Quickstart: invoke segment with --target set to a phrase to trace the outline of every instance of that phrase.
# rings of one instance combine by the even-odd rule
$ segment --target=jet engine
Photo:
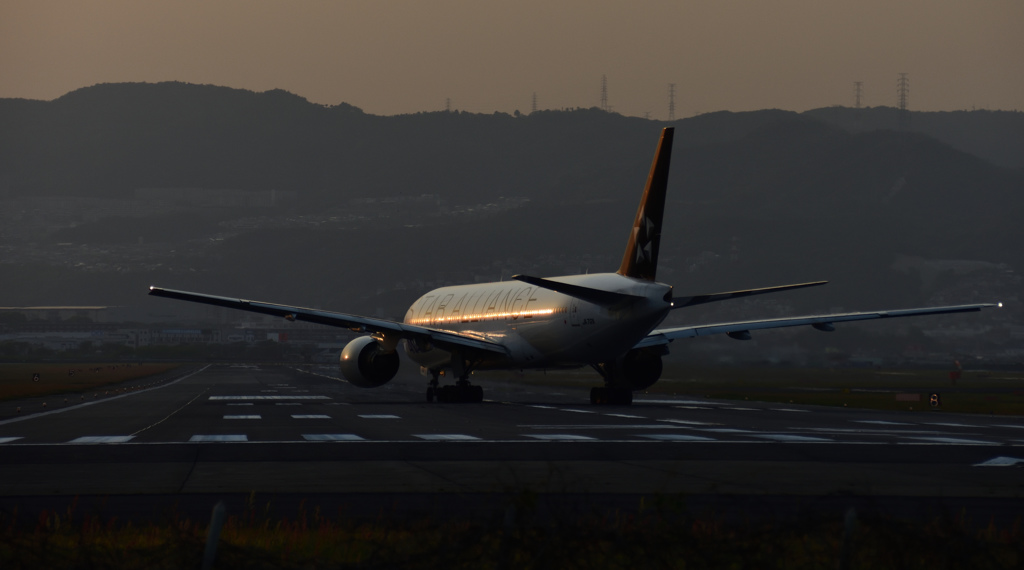
[[[633,391],[637,391],[647,389],[658,381],[663,371],[662,355],[654,351],[640,349],[629,351],[624,357],[621,364],[621,372]]]
[[[624,384],[628,385],[632,391],[639,391],[648,388],[658,381],[663,371],[662,356],[665,352],[661,346],[656,348],[638,349],[631,350],[615,362],[603,363],[599,365],[600,372],[610,383],[622,386]]]
[[[341,372],[348,382],[358,387],[365,388],[371,388],[378,387],[392,380],[396,374],[400,363],[398,351],[384,352],[380,344],[373,338],[369,336],[363,336],[355,339],[346,345],[341,354],[340,363]]]

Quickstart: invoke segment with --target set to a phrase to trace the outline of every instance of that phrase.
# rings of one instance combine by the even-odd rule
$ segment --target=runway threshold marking
[[[806,442],[831,442],[832,440],[825,438],[787,434],[750,434],[751,436],[775,441],[791,443]]]
[[[1001,445],[1000,443],[996,442],[977,440],[964,438],[944,437],[928,437],[914,436],[906,438],[908,439],[939,443],[959,445]]]
[[[248,440],[247,435],[237,434],[239,435],[194,435],[190,438],[189,442],[247,442]]]
[[[526,434],[522,436],[541,440],[562,441],[591,441],[597,438],[572,434]]]
[[[463,434],[414,434],[415,437],[428,441],[480,441],[480,438]]]
[[[706,437],[689,435],[675,434],[641,434],[640,437],[664,441],[684,441],[697,442],[716,441],[715,439]]]
[[[974,464],[975,467],[1008,467],[1015,466],[1021,463],[1024,463],[1024,459],[1003,456],[999,456],[980,463]]]
[[[210,396],[208,401],[235,401],[258,400],[330,400],[330,397],[321,395],[223,395],[219,396]]]
[[[302,437],[307,441],[365,441],[365,439],[355,434],[302,434]]]
[[[135,436],[128,435],[126,436],[85,436],[77,438],[68,442],[74,444],[87,444],[106,443],[110,444],[119,443],[125,443],[133,439]]]

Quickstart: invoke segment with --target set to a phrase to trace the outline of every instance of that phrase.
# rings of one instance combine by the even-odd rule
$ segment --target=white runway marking
[[[762,410],[756,408],[734,407],[723,407],[719,409],[721,409],[725,410],[742,411],[760,411]]]
[[[592,437],[569,434],[528,434],[523,436],[543,440],[551,440],[555,441],[560,440],[568,441],[581,440],[596,440]]]
[[[671,423],[675,423],[689,425],[721,425],[716,423],[710,422],[705,422],[690,420],[666,419],[659,419],[658,421]]]
[[[420,438],[429,441],[478,441],[481,439],[476,437],[462,434],[414,434],[414,437]]]
[[[896,422],[880,420],[852,420],[853,423],[859,423],[881,425],[915,425],[911,423]]]
[[[1011,466],[1015,466],[1020,463],[1024,463],[1024,459],[1001,456],[973,465],[974,466],[995,466],[1000,467]]]
[[[634,399],[633,403],[660,404],[668,404],[691,405],[706,405],[710,403],[706,401],[683,400],[667,399]]]
[[[253,406],[254,404],[250,402],[246,403],[229,403],[226,405],[231,406]]]
[[[358,417],[365,419],[401,419],[399,416],[395,415],[381,414],[376,415],[359,415]]]
[[[331,416],[322,414],[294,414],[290,416],[294,419],[331,419]]]
[[[701,410],[708,410],[712,409],[711,407],[703,406],[702,406],[679,405],[681,406],[673,406],[678,409]]]
[[[15,441],[19,439],[23,439],[24,438],[19,436],[17,437],[0,437],[0,444],[9,443],[13,441]]]
[[[364,441],[364,438],[354,434],[303,434],[302,437],[308,441]]]
[[[281,406],[300,406],[303,404],[296,402],[278,402],[274,405]],[[243,404],[246,405],[252,405],[250,404]]]
[[[750,434],[751,436],[761,438],[782,442],[830,442],[830,439],[816,437],[785,434]]]
[[[809,412],[809,410],[802,409],[798,409],[776,408],[770,408],[771,411],[788,412]]]
[[[992,425],[991,427],[1009,428],[1024,429],[1024,425]]]
[[[542,429],[548,430],[553,429],[567,429],[571,430],[584,429],[683,429],[682,426],[669,426],[662,424],[594,424],[564,425],[560,424],[554,425],[550,424],[538,425],[524,424],[526,425],[518,425],[519,428]]]
[[[978,425],[973,425],[953,423],[938,423],[926,422],[922,425],[927,425],[949,427],[957,427],[974,428],[978,428],[983,427]]]
[[[607,413],[603,415],[613,417],[617,417],[631,419],[647,419],[643,416],[641,416],[626,414]]]
[[[69,443],[87,444],[102,443],[124,443],[129,441],[135,437],[130,435],[128,436],[83,436],[70,441]]]
[[[248,440],[247,435],[193,435],[189,441],[192,442],[247,442]]]
[[[716,441],[712,438],[690,435],[674,434],[642,434],[640,437],[659,440],[670,441]]]
[[[256,400],[328,400],[332,398],[320,395],[314,396],[290,395],[226,395],[222,396],[210,396],[209,401],[233,401]]]
[[[931,442],[951,444],[974,445],[1000,445],[999,443],[995,442],[976,440],[963,438],[943,437],[927,437],[916,436],[907,438],[909,439],[927,441]]]
[[[701,430],[699,431],[704,431],[716,433],[740,433],[747,434],[751,433],[751,430],[738,429],[732,428],[697,428]]]
[[[262,419],[261,415],[224,415],[223,418],[225,420],[258,420]]]
[[[592,414],[596,413],[596,412],[588,410],[572,409],[568,408],[561,408],[562,411],[572,412],[579,413]]]

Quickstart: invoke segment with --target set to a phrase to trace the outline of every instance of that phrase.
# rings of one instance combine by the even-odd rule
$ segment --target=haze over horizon
[[[449,100],[452,109],[476,112],[529,112],[536,93],[538,110],[599,106],[602,76],[607,76],[609,108],[621,114],[668,118],[668,85],[674,82],[676,118],[720,110],[742,111],[771,108],[799,111],[835,105],[854,106],[854,81],[862,82],[862,106],[896,106],[898,73],[910,74],[909,109],[916,111],[945,111],[978,108],[1012,110],[1024,108],[1024,74],[1019,73],[1019,57],[1024,51],[1024,1],[997,0],[969,3],[940,0],[867,0],[846,4],[815,0],[594,3],[583,0],[479,2],[475,0],[308,2],[269,0],[181,1],[151,4],[129,0],[14,0],[0,9],[0,97],[48,100],[97,83],[181,81],[255,90],[283,89],[322,104],[350,103],[372,114],[389,115],[444,109]]]

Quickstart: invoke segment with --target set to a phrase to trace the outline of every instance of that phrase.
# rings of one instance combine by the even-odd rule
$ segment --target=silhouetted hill
[[[321,106],[280,90],[261,93],[210,86],[164,83],[100,85],[76,91],[53,101],[0,100],[0,198],[51,195],[103,198],[131,197],[139,187],[294,191],[296,201],[262,209],[210,206],[132,216],[64,213],[60,222],[22,237],[49,219],[45,206],[25,207],[6,218],[22,225],[15,233],[0,228],[0,245],[7,244],[0,284],[7,305],[144,303],[144,286],[151,284],[359,312],[368,307],[399,317],[406,304],[431,286],[525,273],[547,275],[616,269],[662,123],[589,109],[538,112],[525,116],[436,112],[387,117],[368,115],[351,105]],[[939,302],[987,301],[1016,281],[1004,276],[1023,265],[1024,174],[1000,166],[999,149],[1014,149],[1018,116],[977,113],[913,116],[914,129],[928,127],[936,134],[882,129],[885,110],[865,110],[854,129],[846,110],[826,109],[801,114],[776,110],[712,113],[678,121],[659,276],[683,295],[827,278],[831,286],[783,299],[811,310],[844,305],[851,309]],[[971,260],[985,271],[955,270],[927,260]],[[382,200],[433,195],[421,201]],[[523,199],[507,207],[499,197]]]
[[[1012,168],[1024,168],[1024,112],[978,110],[974,111],[929,112],[911,112],[908,130],[933,137],[955,148],[982,158],[996,165]],[[851,132],[859,132],[875,130],[899,130],[899,110],[891,107],[880,107],[856,109],[841,107],[830,107],[805,112],[804,115],[837,125]]]

